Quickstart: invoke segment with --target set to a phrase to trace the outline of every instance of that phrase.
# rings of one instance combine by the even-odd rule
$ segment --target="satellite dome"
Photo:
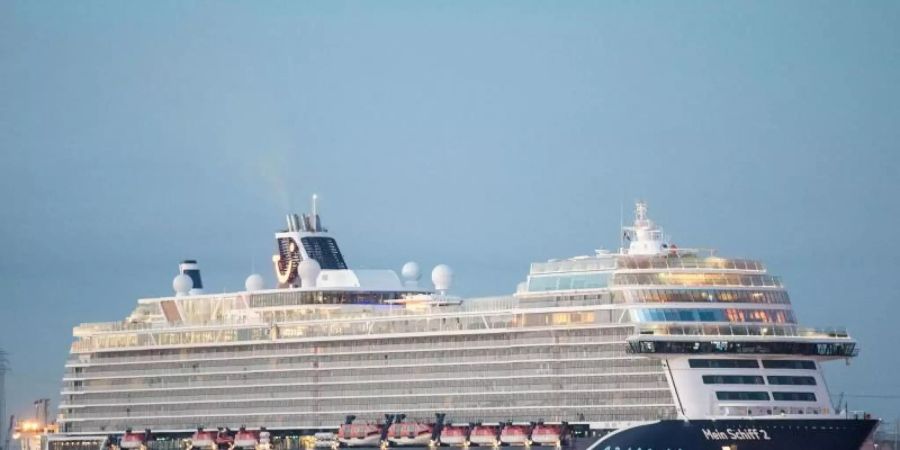
[[[265,288],[265,282],[262,276],[255,273],[248,276],[245,281],[245,288],[247,292],[257,291],[261,290]]]
[[[401,270],[401,275],[406,279],[410,281],[418,281],[421,277],[420,266],[415,262],[411,261],[404,264]]]
[[[172,286],[177,296],[186,296],[193,287],[193,281],[188,275],[184,274],[180,274],[173,278]]]
[[[302,287],[315,287],[319,273],[321,272],[320,264],[314,259],[306,259],[300,262],[297,272],[300,277]]]
[[[443,292],[449,289],[452,282],[453,272],[451,268],[443,263],[439,265],[435,266],[432,272],[432,281],[436,290]]]

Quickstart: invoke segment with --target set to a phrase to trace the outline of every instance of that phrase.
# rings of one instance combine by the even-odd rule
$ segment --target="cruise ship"
[[[323,226],[314,199],[311,214],[287,215],[286,228],[276,233],[273,265],[277,286],[267,288],[260,274],[249,275],[241,292],[205,293],[198,261],[185,260],[173,282],[174,296],[141,299],[125,320],[77,325],[63,378],[58,418],[59,432],[48,439],[48,450],[95,450],[107,448],[287,450],[316,447],[546,446],[598,450],[760,450],[779,449],[856,450],[866,441],[878,421],[862,414],[852,414],[832,405],[822,363],[856,357],[858,345],[844,330],[813,330],[799,326],[783,283],[758,261],[718,256],[714,251],[675,246],[649,217],[646,203],[637,202],[633,225],[622,228],[621,249],[532,264],[525,280],[510,295],[466,299],[451,295],[452,269],[440,264],[431,271],[432,286],[423,285],[419,265],[409,262],[400,270],[350,270],[335,238]]]

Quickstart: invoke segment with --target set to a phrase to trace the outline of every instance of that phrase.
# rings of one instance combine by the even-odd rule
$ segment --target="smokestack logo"
[[[296,241],[290,238],[278,238],[279,254],[273,255],[273,262],[279,287],[288,287],[296,283],[298,276],[297,271],[301,257]]]

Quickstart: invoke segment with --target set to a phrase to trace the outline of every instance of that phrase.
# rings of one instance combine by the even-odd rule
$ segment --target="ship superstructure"
[[[217,427],[261,429],[299,434],[336,429],[349,415],[387,440],[389,423],[377,423],[387,413],[401,413],[412,420],[409,430],[427,429],[436,440],[440,431],[421,424],[446,414],[449,430],[496,429],[499,444],[502,432],[578,428],[623,436],[648,424],[715,420],[742,423],[777,420],[838,419],[841,413],[832,407],[820,364],[827,360],[854,357],[857,343],[843,331],[816,331],[799,327],[782,283],[757,261],[723,258],[709,251],[676,247],[666,240],[661,229],[648,218],[646,204],[637,203],[634,225],[624,229],[627,245],[618,251],[532,264],[529,275],[513,295],[465,300],[447,295],[453,272],[441,264],[431,273],[435,289],[420,288],[418,265],[409,262],[401,272],[349,270],[336,242],[322,227],[318,213],[288,216],[287,229],[276,234],[277,252],[273,259],[279,288],[264,290],[259,275],[248,277],[245,291],[223,294],[191,294],[192,278],[182,274],[175,281],[176,296],[141,300],[126,321],[78,326],[64,377],[59,422],[64,436],[104,436],[132,429],[151,429],[175,437]],[[712,443],[730,442],[727,432],[724,439],[703,438]]]

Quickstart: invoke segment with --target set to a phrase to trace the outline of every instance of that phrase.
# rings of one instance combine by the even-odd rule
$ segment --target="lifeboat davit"
[[[196,449],[208,449],[216,446],[216,433],[210,431],[206,431],[202,428],[198,428],[196,432],[192,435],[191,442],[191,448]]]
[[[469,439],[470,444],[481,446],[496,446],[500,444],[499,438],[500,430],[500,425],[477,424],[471,431]]]
[[[566,423],[558,424],[550,424],[538,423],[532,431],[531,438],[532,442],[539,445],[545,445],[560,446],[568,441],[568,428]]]
[[[145,448],[146,443],[149,439],[150,433],[149,429],[144,432],[134,433],[131,429],[127,429],[125,433],[120,440],[119,447],[123,449],[138,449]]]
[[[241,427],[235,435],[234,438],[234,447],[244,449],[256,449],[259,443],[259,434],[254,431],[250,431],[243,427]]]
[[[502,429],[500,435],[500,441],[502,444],[513,445],[522,445],[527,446],[532,444],[530,439],[532,424],[519,424],[507,423]]]
[[[222,429],[220,428],[216,436],[215,441],[216,446],[220,449],[229,449],[233,447],[234,443],[234,435],[227,429]]]
[[[440,433],[440,442],[442,445],[455,446],[466,446],[469,441],[469,436],[471,429],[469,424],[458,425],[450,424],[443,427]]]

